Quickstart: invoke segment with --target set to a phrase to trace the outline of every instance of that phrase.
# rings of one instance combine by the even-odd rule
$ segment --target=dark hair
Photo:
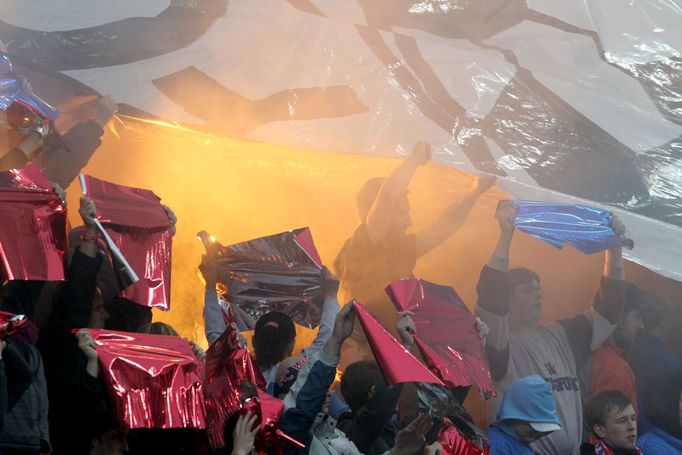
[[[179,336],[175,329],[171,326],[162,322],[154,322],[152,323],[144,324],[137,329],[137,332],[140,333],[160,335],[169,336]]]
[[[229,416],[225,421],[223,428],[223,439],[226,452],[224,452],[228,454],[232,453],[234,442],[234,438],[233,434],[236,427],[237,422],[240,416],[240,411],[236,411]]]
[[[295,326],[290,318],[286,314],[279,312],[272,312],[262,316],[257,320],[252,340],[255,356],[255,362],[262,369],[266,369],[271,367],[280,362],[290,354],[290,345],[295,340],[296,334]]]
[[[151,323],[152,317],[152,312],[150,307],[143,306],[124,298],[116,297],[111,301],[104,304],[106,310],[109,315],[104,326],[108,330],[114,330],[132,332],[136,331],[139,327],[145,324]]]
[[[519,285],[528,284],[534,281],[540,282],[539,276],[533,271],[527,268],[514,268],[509,270],[508,277],[510,289],[513,293],[514,288]]]
[[[374,386],[385,386],[385,382],[378,364],[373,360],[363,360],[349,364],[342,376],[340,386],[341,394],[353,413],[358,412],[366,402]]]
[[[623,392],[615,390],[607,390],[594,395],[584,404],[584,414],[585,420],[591,432],[594,432],[594,425],[605,425],[607,416],[612,409],[616,408],[619,413],[633,402]]]
[[[368,180],[360,189],[356,197],[356,201],[359,215],[363,224],[380,190],[385,178],[381,177],[376,177]]]

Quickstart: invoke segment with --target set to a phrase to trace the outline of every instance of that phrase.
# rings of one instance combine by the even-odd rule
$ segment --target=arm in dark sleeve
[[[7,378],[5,374],[5,370],[4,361],[0,358],[0,432],[4,428],[6,412],[7,412],[7,404],[8,400],[7,391]]]
[[[49,161],[45,167],[45,175],[52,181],[59,183],[62,188],[66,188],[72,182],[82,169],[88,162],[90,158],[101,144],[101,138],[104,133],[103,129],[94,119],[89,121],[78,123],[62,136],[63,141],[68,149],[61,147],[57,147],[52,154]]]
[[[287,408],[280,423],[280,428],[288,435],[302,442],[308,438],[308,433],[323,407],[329,389],[335,377],[336,369],[332,364],[337,363],[324,360],[316,360],[308,372],[303,384],[299,390],[289,391],[295,399],[295,406]],[[293,388],[297,386],[295,383]]]
[[[585,313],[572,318],[559,321],[565,331],[578,367],[584,366],[589,359],[592,351],[602,345],[605,340],[609,338],[622,316],[624,295],[624,281],[602,277],[593,301],[593,308]]]
[[[600,281],[600,285],[593,300],[593,309],[614,325],[618,324],[621,320],[623,315],[623,309],[625,293],[625,281],[614,279],[603,276]]]
[[[361,453],[366,453],[379,436],[388,423],[395,410],[402,391],[402,383],[391,387],[381,386],[377,386],[374,392],[367,402],[358,412],[356,416],[341,429],[356,446]]]
[[[98,254],[93,258],[84,255],[77,249],[74,253],[67,272],[67,278],[60,295],[52,309],[49,322],[49,326],[54,329],[63,330],[86,327],[90,319],[93,299],[96,287],[96,277],[103,260],[102,254]]]
[[[592,325],[587,316],[581,314],[569,319],[561,320],[557,322],[564,328],[572,352],[574,356],[577,368],[585,365],[590,358],[591,351],[592,331],[593,333]]]
[[[507,374],[510,356],[508,318],[509,306],[508,273],[486,265],[481,272],[477,288],[478,300],[477,298],[476,314],[489,326],[489,334],[486,341],[486,349],[491,375],[494,380],[499,381]]]

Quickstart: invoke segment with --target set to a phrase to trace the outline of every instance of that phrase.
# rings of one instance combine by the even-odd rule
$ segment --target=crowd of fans
[[[355,298],[374,309],[387,308],[383,289],[394,280],[412,276],[417,259],[442,243],[462,225],[478,197],[494,184],[493,177],[478,178],[466,196],[452,203],[434,223],[416,234],[407,233],[411,223],[406,190],[416,170],[430,159],[429,147],[420,143],[389,177],[370,180],[357,196],[361,224],[342,249],[333,265],[335,274],[324,268],[322,316],[316,337],[304,351],[295,353],[296,329],[289,316],[275,311],[258,318],[251,341],[253,361],[265,380],[265,392],[284,401],[285,411],[278,425],[282,432],[304,444],[304,448],[283,444],[283,453],[399,455],[448,453],[437,438],[445,416],[464,434],[473,430],[483,435],[480,453],[503,454],[682,454],[682,361],[668,353],[656,330],[666,313],[666,302],[626,281],[620,247],[605,253],[604,273],[589,311],[543,326],[540,274],[525,268],[508,269],[516,213],[512,205],[502,205],[495,214],[500,226],[500,238],[476,285],[478,297],[475,310],[497,396],[489,401],[489,429],[479,430],[461,405],[469,389],[446,390],[458,402],[460,411],[445,415],[434,412],[404,412],[403,402],[414,401],[419,384],[388,385],[377,362],[364,350],[355,330],[356,310],[352,304],[339,306],[338,293],[343,292],[343,303]],[[152,320],[152,310],[106,291],[106,261],[98,241],[95,203],[83,196],[79,211],[87,232],[72,241],[65,281],[58,286],[34,281],[9,281],[3,284],[0,310],[28,316],[29,322],[0,342],[0,454],[220,453],[242,455],[254,453],[259,431],[256,415],[235,413],[224,425],[224,448],[211,448],[202,429],[127,429],[117,420],[103,382],[95,341],[87,329],[105,329],[171,336],[178,336],[173,327]],[[206,282],[204,317],[206,337],[210,344],[235,327],[225,322],[217,294],[217,255],[210,247],[199,266]],[[2,123],[4,146],[0,160],[3,171],[37,159],[45,138],[33,131],[14,130]],[[398,313],[395,331],[407,352],[413,350],[416,327],[409,312]],[[206,355],[199,345],[189,342],[198,360],[205,361]],[[623,236],[625,227],[614,216],[612,228]],[[345,367],[337,388],[337,368],[343,355]],[[115,112],[109,102],[103,104],[103,118]],[[101,135],[102,118],[92,126],[95,136]],[[7,220],[0,220],[0,229],[9,229]],[[66,176],[59,183],[66,186],[73,176]],[[176,216],[168,209],[169,218],[174,224]]]

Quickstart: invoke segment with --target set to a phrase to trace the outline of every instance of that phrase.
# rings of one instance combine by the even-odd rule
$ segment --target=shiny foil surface
[[[179,337],[89,329],[94,340],[99,358],[101,375],[115,404],[115,415],[126,428],[155,428],[159,429],[180,428],[206,428],[205,398],[203,381],[204,373],[204,365],[195,356],[189,343]]]
[[[612,214],[608,211],[587,206],[535,201],[514,200],[500,203],[511,203],[518,211],[514,226],[540,240],[544,241],[560,249],[567,243],[571,245],[584,254],[590,254],[616,247],[634,248],[633,240],[616,235],[611,226]]]
[[[285,313],[296,323],[309,328],[314,328],[319,325],[324,297],[320,288],[322,269],[322,265],[308,228],[302,228],[227,246],[220,246],[218,268],[218,290],[222,299],[237,307],[237,311],[247,327],[252,327],[261,316],[272,311],[279,311]]]
[[[139,281],[122,290],[121,296],[142,305],[169,311],[170,305],[172,244],[173,228],[165,211],[160,204],[160,199],[152,191],[110,183],[90,176],[85,176],[85,194],[93,200],[96,206],[98,219],[137,275]]]
[[[441,429],[438,436],[438,440],[443,448],[442,455],[486,455],[490,453],[487,445],[482,448],[479,447],[465,438],[452,423],[446,420],[446,424]]]
[[[40,280],[55,281],[64,280],[64,257],[66,249],[66,207],[54,190],[51,184],[36,164],[32,164],[23,168],[0,173],[0,246],[0,279],[5,280]]]
[[[386,292],[399,311],[410,311],[414,313],[412,319],[416,326],[415,342],[430,369],[450,387],[457,387],[473,385],[477,386],[484,396],[492,396],[496,392],[485,355],[482,341],[477,331],[474,317],[463,303],[453,288],[437,285],[420,279],[405,279],[396,281],[387,287]]]
[[[392,385],[409,382],[418,382],[442,384],[441,380],[422,364],[396,339],[378,322],[374,316],[356,300],[348,304],[354,304],[357,312],[357,316],[375,357],[388,384]]]
[[[19,315],[7,312],[0,311],[0,340],[4,340],[11,335],[29,320],[25,315]]]
[[[257,394],[257,389],[264,390],[266,385],[260,370],[256,367],[250,354],[246,348],[239,348],[235,330],[226,330],[209,348],[206,354],[206,375],[205,379],[206,411],[209,424],[207,430],[211,445],[215,448],[224,446],[223,429],[226,420],[234,413],[240,410],[245,399]]]

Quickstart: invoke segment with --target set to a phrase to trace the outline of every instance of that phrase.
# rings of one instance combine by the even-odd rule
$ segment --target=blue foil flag
[[[567,242],[584,254],[591,254],[613,248],[623,246],[629,248],[634,247],[634,242],[622,236],[616,235],[611,225],[613,215],[608,211],[583,205],[575,205],[550,202],[516,200],[512,201],[501,201],[500,204],[510,203],[517,209],[517,216],[514,223],[516,228],[561,249]]]
[[[58,110],[32,92],[27,90],[21,81],[21,76],[17,74],[13,71],[12,64],[7,53],[0,48],[0,109],[5,110],[13,103],[17,101],[23,104],[50,121],[54,121],[58,115]]]

